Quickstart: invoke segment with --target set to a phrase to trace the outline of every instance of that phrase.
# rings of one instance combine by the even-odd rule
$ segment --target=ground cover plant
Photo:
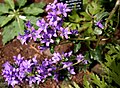
[[[36,24],[35,23],[38,18],[40,18],[40,16],[38,17],[39,14],[44,12],[44,10],[42,8],[46,5],[43,3],[38,3],[26,4],[28,3],[27,0],[23,0],[21,1],[17,0],[15,4],[14,1],[15,0],[4,0],[4,3],[0,3],[0,27],[3,27],[4,29],[2,33],[3,38],[2,42],[3,40],[3,44],[5,44],[9,41],[13,39],[15,37],[19,35],[17,34],[23,34],[25,29],[24,22],[28,20],[31,20],[32,24]],[[32,9],[32,13],[31,11]]]
[[[13,62],[8,61],[3,64],[2,74],[9,87],[15,87],[16,85],[21,86],[24,82],[30,86],[28,87],[39,88],[39,83],[45,83],[49,79],[53,79],[58,83],[63,80],[63,83],[56,87],[63,88],[81,88],[79,83],[73,81],[71,77],[84,70],[84,77],[82,76],[83,83],[82,87],[87,88],[118,88],[120,85],[119,73],[120,61],[119,63],[120,55],[120,37],[119,33],[120,33],[119,29],[120,0],[109,0],[105,1],[101,0],[100,1],[96,0],[89,1],[87,0],[83,0],[83,10],[77,12],[75,8],[72,10],[67,7],[67,4],[61,3],[56,0],[54,0],[53,3],[47,4],[45,10],[46,16],[36,21],[36,24],[32,24],[31,20],[27,20],[24,24],[26,29],[23,29],[25,33],[19,33],[17,38],[21,43],[22,46],[27,45],[33,41],[38,47],[31,47],[40,54],[44,54],[46,50],[50,51],[50,56],[45,58],[41,61],[39,61],[37,55],[33,56],[35,57],[26,58],[20,54],[13,56]],[[62,45],[65,44],[71,44],[68,50],[59,52],[55,50],[58,45]],[[97,71],[93,71],[93,66],[100,65],[97,67]],[[109,3],[110,7],[109,10],[106,6],[106,3]]]

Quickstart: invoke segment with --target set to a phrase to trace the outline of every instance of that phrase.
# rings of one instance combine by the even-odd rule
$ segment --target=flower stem
[[[69,66],[62,68],[58,69],[57,71],[65,69],[71,66],[77,65],[78,64],[83,61],[82,59],[80,62],[77,62]]]

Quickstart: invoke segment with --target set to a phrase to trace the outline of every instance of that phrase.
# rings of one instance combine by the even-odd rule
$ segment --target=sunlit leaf
[[[2,27],[8,23],[8,22],[12,20],[14,16],[12,15],[10,15],[4,19],[1,25],[1,27]]]
[[[44,12],[44,10],[43,9],[34,7],[35,8],[27,7],[23,9],[24,13],[28,15],[37,15]]]
[[[32,8],[36,7],[39,8],[44,8],[46,4],[43,2],[39,2],[41,3],[33,3],[29,6]]]
[[[17,0],[17,2],[19,6],[19,8],[25,5],[27,1],[28,0]]]
[[[1,3],[0,4],[0,14],[8,13],[9,7],[7,4]]]
[[[5,2],[6,3],[10,6],[13,11],[15,7],[14,0],[4,0]]]

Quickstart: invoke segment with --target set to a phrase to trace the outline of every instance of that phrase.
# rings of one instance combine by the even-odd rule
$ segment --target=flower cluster
[[[46,78],[51,77],[53,77],[54,80],[58,81],[60,76],[60,75],[59,71],[61,70],[65,70],[70,74],[75,74],[74,68],[73,65],[74,65],[73,61],[70,61],[70,58],[72,54],[72,52],[67,52],[69,53],[64,53],[62,54],[58,53],[54,53],[52,58],[51,59],[47,59],[47,58],[43,60],[41,64],[40,65],[36,59],[36,57],[33,58],[28,60],[24,60],[24,57],[21,57],[21,55],[15,56],[13,57],[15,62],[13,63],[15,64],[9,64],[11,63],[7,62],[3,65],[4,69],[2,70],[2,74],[5,79],[8,83],[8,85],[12,85],[13,88],[16,84],[18,84],[22,83],[26,81],[28,82],[30,86],[33,84],[37,83],[38,85],[40,82],[44,82]],[[81,54],[79,55],[75,58],[73,59],[77,61],[77,63],[87,64],[87,60],[84,60],[84,58]]]
[[[41,19],[36,22],[36,24],[38,27],[37,31],[34,27],[33,28],[29,20],[26,24],[26,25],[28,29],[29,30],[26,30],[24,35],[19,35],[18,38],[21,42],[23,44],[27,42],[31,39],[33,39],[35,41],[40,41],[40,42],[44,47],[39,48],[42,49],[40,48],[44,49],[43,48],[45,49],[50,47],[50,45],[52,45],[53,43],[53,45],[57,44],[56,40],[58,39],[56,38],[68,39],[69,37],[69,35],[74,35],[78,34],[78,31],[76,30],[72,31],[74,30],[69,30],[69,28],[65,28],[61,25],[63,25],[64,18],[67,17],[67,12],[70,12],[70,9],[68,9],[66,4],[61,3],[57,3],[57,0],[56,0],[52,3],[47,5],[45,11],[46,9],[47,14],[46,19],[44,18]]]

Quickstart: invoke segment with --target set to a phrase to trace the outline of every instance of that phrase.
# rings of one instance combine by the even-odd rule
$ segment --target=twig
[[[119,5],[118,12],[117,24],[115,28],[116,30],[118,28],[120,19],[120,7]]]
[[[107,29],[108,25],[109,22],[112,17],[120,5],[120,0],[117,0],[115,6],[112,10],[110,14],[105,23],[105,29]]]

